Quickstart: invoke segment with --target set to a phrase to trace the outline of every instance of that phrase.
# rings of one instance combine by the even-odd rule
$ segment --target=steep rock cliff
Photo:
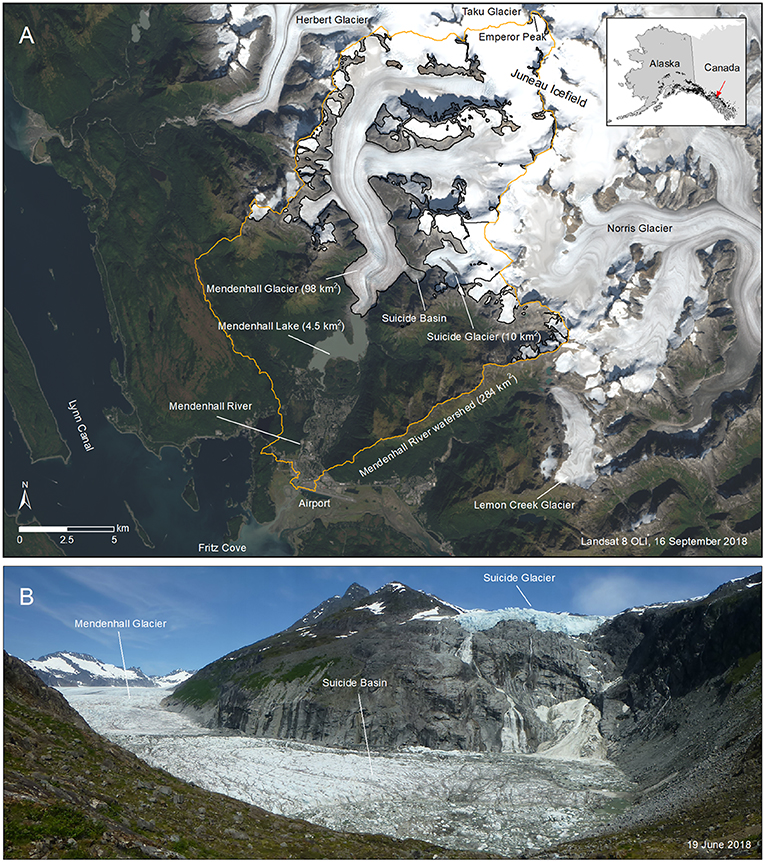
[[[407,746],[462,750],[529,753],[552,757],[610,758],[646,783],[694,763],[715,742],[737,734],[727,703],[733,687],[724,680],[742,666],[750,667],[761,647],[761,588],[758,575],[727,584],[705,598],[629,610],[609,619],[530,611],[468,612],[432,596],[392,582],[371,595],[357,593],[341,606],[324,603],[289,629],[213,662],[180,687],[165,702],[169,709],[188,711],[206,726],[237,730],[247,735],[292,739],[345,747],[363,746],[362,708],[370,746],[382,751]],[[733,711],[747,722],[753,710],[741,708]]]

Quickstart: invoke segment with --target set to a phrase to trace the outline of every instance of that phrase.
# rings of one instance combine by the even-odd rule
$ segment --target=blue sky
[[[121,664],[116,630],[74,629],[74,619],[167,619],[166,629],[123,629],[122,638],[127,666],[140,666],[147,674],[162,674],[179,667],[196,670],[221,656],[284,629],[328,597],[342,593],[354,580],[373,591],[393,579],[465,608],[527,607],[526,602],[512,583],[485,583],[483,574],[555,574],[555,582],[544,584],[518,582],[532,606],[538,610],[608,615],[633,606],[705,595],[726,581],[759,571],[759,566],[448,566],[328,566],[200,567],[196,566],[58,567],[4,567],[4,649],[26,660],[61,650],[87,653],[114,664]],[[21,587],[33,589],[34,604],[20,605]]]

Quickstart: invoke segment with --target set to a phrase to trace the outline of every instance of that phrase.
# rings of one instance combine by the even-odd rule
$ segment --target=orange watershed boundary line
[[[277,410],[280,422],[279,437],[284,433],[284,420],[281,401],[276,393],[273,377],[260,366],[256,359],[237,350],[232,334],[225,330],[210,300],[205,294],[204,285],[199,270],[199,261],[224,241],[231,243],[242,236],[244,228],[255,207],[269,210],[276,215],[281,215],[300,192],[305,185],[299,173],[297,152],[303,140],[311,139],[324,122],[324,112],[327,100],[339,89],[335,84],[322,101],[320,122],[310,134],[298,140],[295,147],[295,163],[296,175],[300,181],[299,188],[278,211],[267,205],[258,204],[253,198],[237,235],[230,237],[221,237],[211,248],[194,259],[195,271],[206,303],[230,343],[233,353],[255,364],[259,374],[266,375],[278,406]],[[288,465],[294,474],[289,482],[295,489],[316,492],[319,481],[332,470],[354,463],[359,455],[382,443],[404,437],[412,427],[428,420],[434,411],[439,407],[472,394],[483,385],[488,367],[507,368],[521,362],[534,361],[538,356],[526,359],[518,359],[503,365],[496,363],[486,363],[482,365],[481,379],[475,387],[435,404],[425,416],[408,424],[404,431],[389,437],[382,438],[356,452],[350,459],[325,469],[313,482],[313,487],[295,484],[301,473],[290,460],[279,458],[277,454],[269,450],[277,441],[268,442],[260,451],[260,455],[270,454],[277,463]],[[487,222],[484,228],[484,238],[493,250],[505,256],[509,263],[499,271],[507,287],[513,291],[519,308],[537,303],[560,319],[567,331],[566,344],[568,340],[568,327],[560,314],[537,300],[520,304],[516,288],[509,284],[503,273],[514,262],[507,253],[493,245],[486,234],[488,227],[498,224],[502,197],[514,182],[527,174],[529,166],[535,163],[537,157],[552,149],[557,130],[557,122],[554,111],[547,107],[542,93],[538,91],[544,112],[551,114],[554,126],[550,147],[536,154],[530,163],[524,166],[521,173],[510,181],[498,198],[497,217],[493,222]],[[384,31],[389,38],[399,35],[408,34],[436,42],[444,42],[452,36],[466,41],[468,32],[482,32],[510,25],[524,27],[531,24],[535,14],[545,24],[545,31],[549,33],[549,23],[537,12],[532,10],[526,23],[511,21],[479,28],[466,28],[460,38],[454,31],[439,39],[408,30],[391,34],[382,26],[350,44],[340,52],[336,68],[332,75],[332,80],[339,70],[343,54],[350,48],[377,32]],[[550,33],[553,44],[540,62],[540,68],[555,47],[555,40]],[[550,355],[559,349],[560,345],[556,349],[540,355]],[[533,73],[539,77],[538,69]]]

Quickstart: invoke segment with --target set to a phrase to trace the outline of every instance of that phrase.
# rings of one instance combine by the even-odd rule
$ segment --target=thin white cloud
[[[630,608],[665,602],[677,601],[705,595],[727,580],[740,574],[737,570],[708,567],[610,567],[582,572],[572,590],[570,610],[576,613],[611,615]]]
[[[586,582],[575,587],[572,598],[572,610],[577,613],[608,615],[612,615],[628,608],[655,601],[655,584],[650,590],[642,580],[630,574],[599,574],[585,578]]]
[[[208,609],[211,586],[220,581],[220,572],[209,572],[210,578],[199,577],[199,572],[166,568],[138,567],[81,567],[62,569],[61,573],[79,586],[103,596],[111,604],[120,605],[127,616],[168,618],[171,628],[213,623],[214,617]],[[83,607],[82,600],[72,602],[78,609]],[[102,607],[96,617],[102,617],[105,611]]]

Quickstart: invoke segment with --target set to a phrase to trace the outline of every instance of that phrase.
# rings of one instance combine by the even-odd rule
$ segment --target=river
[[[103,412],[115,406],[128,413],[132,408],[111,376],[110,364],[123,364],[122,344],[113,340],[100,279],[91,250],[95,238],[88,226],[85,210],[89,201],[47,165],[34,165],[22,154],[19,132],[23,127],[23,111],[5,92],[5,303],[32,357],[42,389],[72,454],[66,464],[59,458],[33,462],[6,399],[4,406],[4,488],[5,512],[16,515],[25,481],[32,511],[24,507],[18,521],[28,524],[33,518],[45,526],[122,526],[115,534],[50,534],[67,554],[82,556],[120,555],[193,556],[214,554],[255,556],[290,555],[291,549],[254,520],[241,504],[247,499],[251,446],[245,437],[203,440],[197,456],[167,445],[158,456],[146,449],[136,435],[118,432],[106,419]],[[228,521],[238,515],[246,517],[247,551],[223,552]],[[84,450],[69,403],[74,399],[94,450]],[[201,507],[195,513],[181,496],[192,477]],[[7,556],[19,552],[18,537],[4,549]],[[145,532],[141,536],[127,505]]]

